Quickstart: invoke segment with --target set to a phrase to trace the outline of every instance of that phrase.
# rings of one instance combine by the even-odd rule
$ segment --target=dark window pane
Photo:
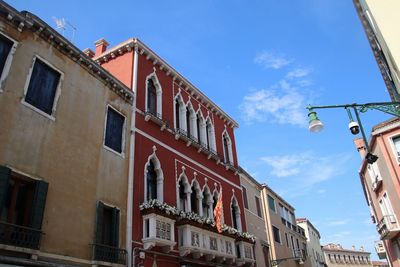
[[[154,165],[152,161],[151,160],[147,168],[147,200],[157,199],[157,173],[156,173]]]
[[[281,243],[280,238],[279,229],[274,226],[272,227],[273,229],[273,233],[274,241],[278,243]]]
[[[276,212],[275,205],[275,201],[272,197],[268,195],[268,204],[270,209],[274,212]]]
[[[150,79],[148,80],[147,89],[147,98],[148,96],[147,103],[147,111],[152,112],[150,113],[155,114],[157,113],[156,108],[157,97],[156,94],[156,88],[152,79]]]
[[[178,101],[178,99],[176,99],[175,106],[175,118],[176,126],[175,124],[176,129],[180,129],[180,105]]]
[[[11,49],[13,44],[13,42],[7,38],[0,34],[0,77],[3,71],[6,60]]]
[[[198,213],[198,205],[197,192],[194,186],[193,186],[191,190],[192,190],[191,197],[191,211],[195,213]]]
[[[244,203],[244,207],[248,209],[249,208],[248,205],[247,192],[246,188],[242,186],[243,197]]]
[[[191,124],[190,117],[191,115],[188,107],[186,110],[186,120],[187,130],[187,134],[190,138],[191,134]]]
[[[259,198],[255,196],[256,207],[257,211],[257,215],[260,217],[262,217],[260,202],[260,199]]]
[[[59,80],[60,78],[60,74],[38,59],[36,59],[35,63],[30,80],[25,100],[28,103],[50,115],[52,114],[53,105]]]
[[[228,141],[226,136],[224,136],[223,139],[224,150],[225,156],[224,154],[225,158],[225,162],[228,163],[230,162],[229,154],[229,150]]]
[[[122,151],[122,145],[124,118],[123,116],[111,108],[108,108],[107,121],[106,128],[105,145],[110,148],[117,152],[121,153]]]

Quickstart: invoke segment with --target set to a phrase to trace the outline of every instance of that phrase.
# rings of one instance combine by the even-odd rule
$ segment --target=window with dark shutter
[[[247,193],[247,189],[246,188],[242,186],[243,198],[244,203],[244,207],[247,209],[249,208],[248,203]]]
[[[9,231],[10,228],[0,227],[0,242],[11,245],[35,249],[39,249],[41,235],[41,231],[48,188],[48,183],[44,181],[37,181],[29,178],[17,173],[12,172],[9,168],[0,166],[0,226],[4,223],[12,226],[13,231],[18,232],[18,238],[14,235],[6,234],[2,231]]]
[[[36,58],[29,84],[25,98],[25,102],[50,115],[52,115],[55,97],[61,74],[37,58]]]
[[[105,245],[115,247],[119,247],[119,210],[116,208],[110,207],[99,201],[97,207],[97,216],[96,220],[97,224],[96,231],[96,243],[101,245]]]
[[[200,144],[204,141],[201,138],[201,132],[200,134],[201,129],[200,120],[200,116],[198,113],[196,116],[196,125],[197,133],[198,143]]]
[[[189,108],[187,108],[186,111],[186,118],[187,132],[187,136],[190,137],[191,135],[191,120],[190,118],[191,116]]]
[[[125,120],[124,116],[123,116],[112,108],[108,106],[105,139],[105,146],[106,146],[119,153],[123,153],[122,152],[123,129]]]
[[[255,196],[255,200],[257,212],[257,215],[260,217],[262,217],[262,215],[260,201],[259,197]]]
[[[10,52],[13,45],[13,42],[7,38],[0,34],[0,77],[3,72],[4,67],[8,56]]]

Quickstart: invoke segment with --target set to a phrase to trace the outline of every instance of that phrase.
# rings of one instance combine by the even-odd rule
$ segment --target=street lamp
[[[355,104],[357,103],[340,105],[318,106],[313,106],[309,105],[307,108],[309,112],[308,114],[309,122],[309,128],[310,132],[319,132],[324,128],[323,124],[318,117],[315,111],[317,109],[340,108],[345,108],[349,117],[349,129],[353,135],[358,135],[361,130],[362,137],[364,141],[366,147],[367,153],[365,157],[367,162],[371,164],[375,162],[378,158],[377,156],[371,153],[367,139],[360,119],[359,112],[363,113],[371,109],[378,110],[394,116],[400,117],[400,102],[377,102],[377,103]],[[356,116],[356,121],[353,120],[351,109],[353,109],[353,111]]]

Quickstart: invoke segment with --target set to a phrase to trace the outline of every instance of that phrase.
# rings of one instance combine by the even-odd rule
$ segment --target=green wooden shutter
[[[37,181],[35,187],[35,188],[30,216],[30,226],[33,228],[41,230],[45,206],[48,189],[48,183],[44,181]]]
[[[9,186],[9,182],[11,171],[11,169],[4,166],[0,166],[0,216],[4,205],[7,194],[7,193]]]
[[[104,204],[100,201],[98,201],[97,206],[96,225],[96,234],[95,241],[96,239],[96,244],[103,244],[103,222]]]
[[[113,208],[112,215],[112,246],[118,247],[119,245],[119,211],[117,208]]]

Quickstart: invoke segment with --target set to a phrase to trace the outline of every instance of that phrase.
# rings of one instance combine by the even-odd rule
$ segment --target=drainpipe
[[[134,95],[132,110],[130,130],[130,144],[129,165],[128,188],[127,211],[127,221],[126,242],[126,246],[128,253],[128,257],[127,266],[129,267],[134,266],[134,258],[132,258],[132,231],[133,209],[133,195],[134,173],[134,166],[135,144],[135,135],[136,127],[135,129],[136,113],[137,85],[137,77],[138,55],[138,48],[135,40],[135,43],[133,57],[133,61],[134,63],[132,73],[132,88]]]

